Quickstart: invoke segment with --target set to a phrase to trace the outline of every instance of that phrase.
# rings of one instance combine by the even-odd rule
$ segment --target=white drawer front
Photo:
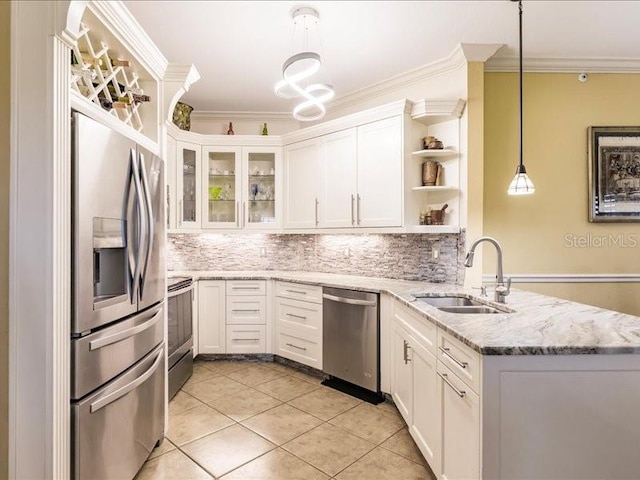
[[[442,329],[438,329],[438,339],[437,343],[438,347],[437,356],[438,360],[444,364],[463,381],[477,393],[479,390],[481,379],[481,361],[480,354],[464,344]]]
[[[276,296],[281,297],[295,299],[315,303],[322,304],[322,287],[317,286],[285,282],[276,282]]]
[[[228,325],[226,328],[226,353],[266,353],[266,327],[263,325]]]
[[[276,298],[276,317],[279,328],[291,329],[301,333],[306,332],[307,336],[322,336],[322,305],[285,298]]]
[[[228,281],[226,282],[226,291],[227,295],[266,295],[266,280],[240,280]]]
[[[396,301],[394,307],[394,315],[396,322],[398,322],[411,333],[418,342],[427,350],[435,355],[436,351],[437,333],[437,329],[436,325],[417,313],[412,311],[407,307]]]
[[[226,324],[266,324],[266,297],[262,296],[226,296]]]
[[[277,354],[289,359],[308,365],[317,369],[322,369],[322,342],[321,337],[313,338],[305,338],[294,331],[282,329],[278,331],[277,348]]]

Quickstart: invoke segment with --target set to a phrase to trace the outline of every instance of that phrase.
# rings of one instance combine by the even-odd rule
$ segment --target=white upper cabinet
[[[241,147],[235,147],[221,146],[219,147],[203,147],[202,177],[203,181],[201,190],[203,210],[202,228],[240,228],[241,182]]]
[[[357,172],[356,225],[363,227],[401,227],[403,222],[403,128],[401,115],[357,127],[357,157],[358,167]]]
[[[337,227],[356,227],[357,169],[357,135],[355,127],[322,137],[321,193],[319,208],[319,226],[328,228]]]
[[[242,227],[249,229],[269,229],[281,227],[281,209],[282,195],[281,180],[282,172],[281,147],[243,147],[242,152]]]
[[[284,223],[285,228],[298,229],[316,228],[319,222],[318,215],[320,188],[319,182],[321,169],[321,143],[319,139],[313,139],[284,147],[285,194]]]
[[[201,176],[201,148],[199,145],[178,141],[176,144],[177,148],[176,159],[176,193],[175,197],[177,201],[177,228],[200,228],[201,224],[201,198],[200,194]]]

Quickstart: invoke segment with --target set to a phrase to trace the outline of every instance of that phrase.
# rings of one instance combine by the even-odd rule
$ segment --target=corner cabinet
[[[271,229],[280,227],[281,177],[281,149],[277,147],[215,147],[205,146],[203,150],[202,178],[207,179],[203,182],[202,195],[203,215],[202,228],[216,228]]]
[[[238,139],[239,144],[232,144],[227,137],[220,141],[220,145],[203,145],[202,142],[215,136],[176,132],[177,138],[187,138],[195,141],[189,142],[168,137],[167,147],[174,146],[174,155],[168,155],[168,210],[170,214],[169,228],[180,230],[203,230],[214,229],[237,230],[280,230],[282,222],[282,148],[276,145],[280,141],[272,139],[264,140],[256,136],[251,136],[251,141],[258,143],[262,140],[266,145],[247,145],[247,139]]]
[[[176,193],[175,197],[177,201],[177,228],[200,228],[201,218],[201,199],[200,195],[201,175],[201,147],[198,145],[180,141],[176,141],[176,146],[177,150],[176,157]]]

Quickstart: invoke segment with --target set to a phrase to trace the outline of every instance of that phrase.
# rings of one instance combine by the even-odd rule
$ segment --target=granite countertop
[[[476,292],[455,284],[435,283],[310,272],[272,271],[183,271],[170,272],[170,276],[189,275],[197,279],[271,279],[324,286],[346,288],[389,294],[480,353],[488,355],[590,354],[617,354],[640,353],[640,317],[630,315],[534,293],[513,289],[503,305],[493,302],[493,293],[489,287],[489,297],[479,297]],[[462,314],[448,313],[426,304],[416,302],[414,295],[427,294],[435,295],[460,294],[499,309],[510,309],[512,313],[484,314]]]

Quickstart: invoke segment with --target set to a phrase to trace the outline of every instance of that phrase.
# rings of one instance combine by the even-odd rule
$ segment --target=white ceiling
[[[285,112],[291,110],[291,102],[277,97],[273,92],[273,85],[280,79],[282,63],[292,53],[290,48],[292,29],[290,10],[296,5],[307,4],[319,10],[324,63],[319,80],[334,84],[337,98],[380,81],[449,56],[459,43],[507,43],[495,56],[517,57],[517,4],[508,0],[488,1],[318,1],[302,2],[268,1],[129,1],[125,4],[171,63],[195,64],[202,77],[182,99],[201,111]],[[530,0],[524,2],[524,58],[601,59],[640,59],[640,1],[552,1]]]

